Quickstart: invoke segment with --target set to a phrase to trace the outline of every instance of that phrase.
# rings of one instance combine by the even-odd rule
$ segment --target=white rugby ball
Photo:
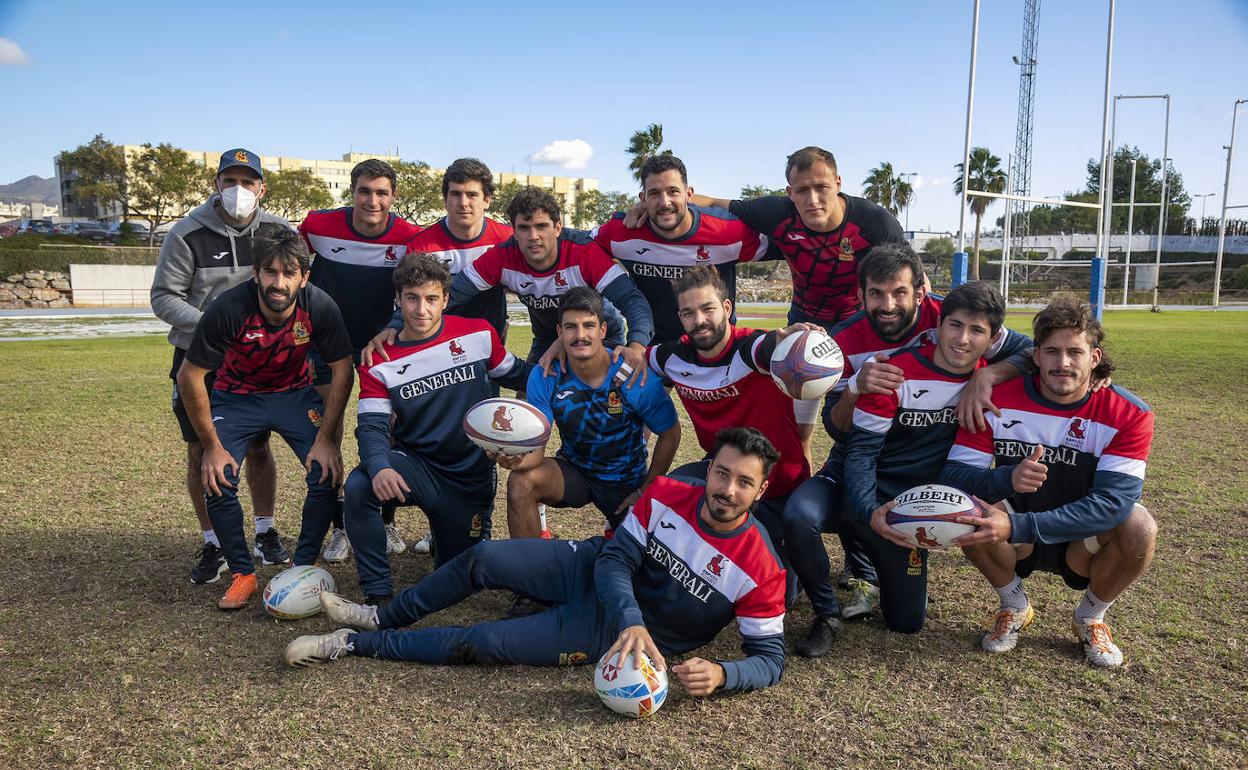
[[[595,670],[595,688],[600,698],[606,706],[617,713],[634,718],[652,715],[661,707],[668,694],[668,680],[665,672],[657,669],[649,657],[643,652],[640,667],[634,669],[634,658],[632,654],[622,660],[618,653],[608,653],[599,661]]]
[[[886,514],[886,523],[904,534],[915,548],[936,549],[949,547],[953,539],[974,531],[976,527],[954,521],[957,516],[983,516],[981,508],[972,497],[957,489],[944,485],[928,484],[914,487],[898,495],[896,506]]]
[[[772,379],[782,391],[794,399],[809,400],[821,398],[838,382],[844,372],[844,358],[838,344],[823,331],[804,330],[789,335],[779,342],[772,354],[770,366]]]
[[[529,403],[515,399],[501,397],[484,400],[471,407],[464,416],[463,427],[467,437],[484,450],[508,454],[523,454],[546,445],[551,433],[550,423],[541,411]]]
[[[263,603],[267,612],[275,617],[290,620],[309,617],[321,612],[319,597],[322,592],[336,592],[336,585],[333,576],[322,568],[306,565],[292,567],[280,572],[272,578],[266,586],[263,593]]]

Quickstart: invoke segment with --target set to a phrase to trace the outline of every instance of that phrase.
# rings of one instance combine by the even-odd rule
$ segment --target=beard
[[[712,350],[723,341],[727,334],[728,321],[726,317],[718,326],[712,326],[708,324],[704,324],[697,327],[689,333],[690,340],[696,350],[705,351]],[[708,339],[699,339],[694,336],[698,333],[709,329],[712,333]]]
[[[708,497],[707,504],[708,510],[712,518],[716,521],[722,523],[727,523],[733,521],[749,510],[748,507],[744,508],[739,508],[732,503],[732,501],[716,496]]]
[[[918,303],[907,310],[899,312],[896,316],[885,318],[879,316],[880,310],[870,311],[867,316],[870,325],[877,335],[886,340],[896,339],[914,324],[918,312]]]
[[[679,209],[675,206],[665,207],[655,212],[656,213],[648,218],[654,228],[663,232],[669,232],[674,230],[679,227],[684,218]],[[673,224],[669,227],[665,227],[659,224],[659,217],[668,214],[675,216]]]
[[[268,309],[276,313],[281,313],[288,309],[295,301],[295,293],[290,293],[278,292],[272,288],[262,293],[262,300]]]

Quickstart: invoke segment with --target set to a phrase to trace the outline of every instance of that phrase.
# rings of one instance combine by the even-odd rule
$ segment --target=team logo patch
[[[387,263],[393,263],[398,261],[398,257],[395,251],[395,247],[391,245],[385,250],[384,258]]]
[[[306,326],[300,321],[296,321],[293,326],[292,331],[294,339],[296,345],[301,345],[309,343],[311,338]]]
[[[559,660],[559,665],[576,665],[584,663],[588,660],[588,656],[585,652],[560,653]]]
[[[451,340],[448,345],[453,361],[459,363],[466,354],[465,350],[462,347],[457,340]]]
[[[568,285],[566,278],[562,270],[560,270],[555,272],[554,280],[556,287],[562,288],[566,288]]]
[[[715,554],[709,561],[704,569],[705,572],[712,576],[717,578],[722,576],[723,570],[726,563],[725,557],[721,554]]]
[[[696,256],[696,261],[706,261],[710,259],[710,252],[704,244],[697,247]]]
[[[840,241],[839,246],[839,252],[838,259],[841,261],[853,261],[855,258],[855,253],[853,248],[851,239],[847,236],[843,236]]]
[[[307,414],[310,421],[315,427],[320,427],[322,417],[318,410],[314,409],[309,409]]]
[[[471,520],[471,524],[469,534],[470,537],[480,537],[482,532],[483,523],[481,514],[474,514]]]
[[[249,163],[249,157],[247,152],[240,150],[235,152],[235,161],[242,163]]]
[[[912,548],[909,554],[907,574],[913,576],[918,576],[922,574],[923,564],[918,548]]]
[[[512,411],[505,406],[500,405],[495,412],[493,416],[491,425],[495,430],[507,432],[512,432],[511,417]]]
[[[621,414],[623,410],[622,399],[619,391],[612,389],[608,394],[608,410],[609,414]]]
[[[1063,439],[1063,446],[1071,448],[1079,451],[1083,451],[1089,421],[1085,418],[1079,417],[1075,417],[1070,420],[1067,429],[1066,434]]]

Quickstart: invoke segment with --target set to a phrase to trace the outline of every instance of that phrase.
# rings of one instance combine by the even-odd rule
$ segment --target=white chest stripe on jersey
[[[401,244],[391,244],[364,242],[318,235],[310,235],[309,239],[316,254],[316,258],[351,265],[373,267],[394,267],[406,253],[406,246]]]
[[[732,244],[712,245],[692,243],[669,243],[655,242],[642,239],[630,239],[611,243],[611,255],[620,260],[667,266],[689,267],[701,264],[725,264],[738,262],[743,244],[740,240]]]
[[[652,498],[651,503],[649,532],[641,531],[640,522],[630,514],[633,526],[629,527],[627,521],[625,527],[642,545],[648,555],[652,552],[651,539],[658,542],[653,551],[664,555],[665,565],[674,578],[678,579],[697,597],[698,583],[705,584],[734,604],[756,587],[755,581],[742,569],[704,539],[691,524],[669,507]],[[666,553],[680,561],[679,565],[666,558]]]
[[[676,355],[669,356],[665,364],[663,373],[675,383],[687,389],[712,391],[728,387],[748,377],[753,371],[741,358],[739,354],[733,354],[728,360],[728,364],[710,365],[687,362]]]
[[[426,377],[479,361],[488,361],[492,350],[490,334],[487,329],[445,340],[409,354],[376,364],[368,371],[390,390]]]
[[[447,265],[452,275],[456,275],[472,264],[480,256],[493,247],[492,245],[424,252],[435,257]]]
[[[1100,456],[1117,433],[1117,429],[1082,416],[1066,416],[1039,414],[1034,412],[1007,408],[1003,408],[999,417],[990,413],[986,415],[995,440],[1015,441],[1033,445],[1039,443],[1052,448],[1064,448]]]
[[[524,272],[505,268],[502,272],[501,283],[516,294],[537,297],[550,297],[559,295],[574,287],[588,285],[582,276],[579,265],[555,271],[548,276],[534,276]]]

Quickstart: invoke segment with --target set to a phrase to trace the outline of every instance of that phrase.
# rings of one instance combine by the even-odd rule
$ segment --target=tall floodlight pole
[[[1207,199],[1216,195],[1216,193],[1211,193],[1207,194],[1194,194],[1190,196],[1194,199],[1198,198],[1202,199],[1202,213],[1200,222],[1202,229],[1206,213],[1206,209]]]
[[[1229,185],[1234,148],[1236,127],[1236,120],[1240,105],[1248,102],[1244,99],[1239,99],[1234,102],[1230,144],[1226,146],[1227,152],[1226,168],[1224,182],[1222,208],[1220,218],[1218,247],[1215,262],[1215,268],[1212,309],[1218,309],[1220,298],[1221,271],[1223,262],[1226,222],[1226,214],[1228,207]]]
[[[919,175],[917,172],[907,172],[898,174],[898,178],[904,181],[908,178],[912,178]],[[909,217],[910,202],[908,201],[906,205],[906,220],[905,229],[909,232],[908,215]],[[913,194],[913,187],[911,190],[911,197]]]
[[[958,251],[965,254],[965,231],[968,197],[969,171],[969,159],[971,146],[973,106],[977,56],[978,29],[980,12],[980,0],[973,0],[973,16],[966,112],[963,162],[962,167],[963,182],[962,187],[959,226]]]
[[[1021,199],[1031,195],[1032,146],[1038,46],[1038,17],[1041,0],[1024,0],[1024,16],[1022,45],[1020,55],[1012,59],[1020,68],[1018,107],[1014,156],[1014,175],[1008,191],[1012,194],[1021,197],[1007,201],[1006,221],[1010,222],[1011,238],[1020,240],[1020,248],[1029,234],[1030,203]]]
[[[1112,181],[1109,170],[1112,163],[1112,149],[1110,145],[1110,115],[1112,98],[1111,89],[1113,36],[1115,12],[1115,0],[1109,0],[1107,33],[1101,156],[1102,160],[1100,177],[1101,191],[1096,250],[1100,264],[1094,263],[1092,280],[1091,297],[1096,318],[1101,318],[1104,301],[1105,255],[1107,244],[1108,223],[1112,219],[1110,205],[1112,194],[1107,188],[1107,180]]]

